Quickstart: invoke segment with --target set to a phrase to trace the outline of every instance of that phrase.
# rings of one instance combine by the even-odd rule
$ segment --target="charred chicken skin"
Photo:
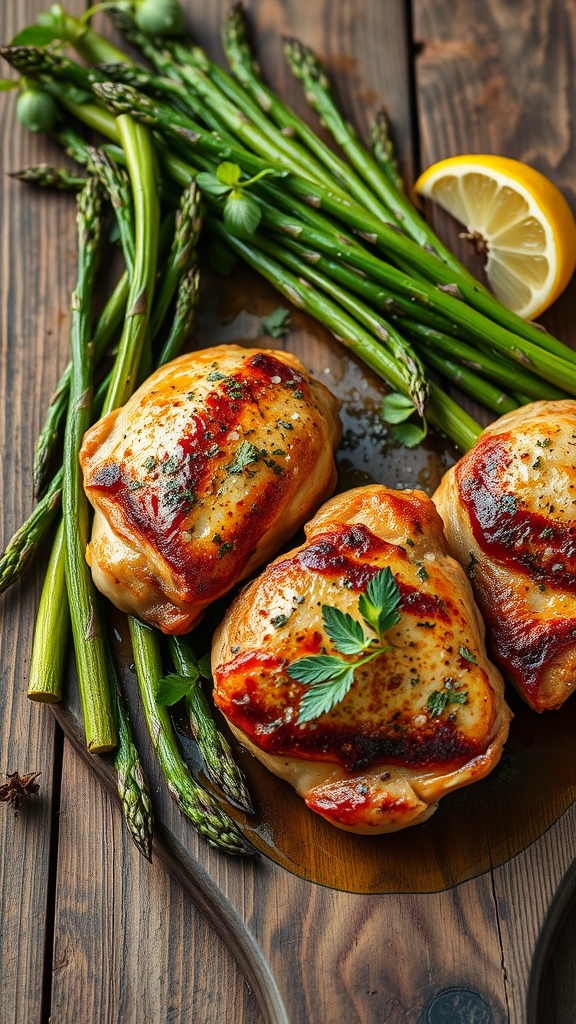
[[[284,541],[296,532],[333,490],[336,480],[334,454],[341,432],[337,401],[289,352],[246,349],[230,344],[184,355],[154,373],[122,408],[107,415],[86,433],[80,454],[86,493],[95,510],[94,527],[87,554],[96,585],[118,607],[172,634],[188,632],[201,618],[205,607],[272,557]]]
[[[426,820],[444,794],[484,777],[498,761],[507,734],[510,714],[504,702],[502,676],[485,656],[483,625],[463,570],[447,553],[440,519],[431,501],[420,491],[395,491],[376,485],[347,492],[330,500],[306,527],[306,543],[276,560],[236,598],[215,635],[212,654],[215,699],[238,739],[272,771],[292,784],[304,798],[307,806],[338,827],[354,832],[372,834],[392,831]],[[386,633],[388,650],[356,670],[351,688],[341,701],[313,721],[299,722],[299,705],[307,685],[291,678],[287,670],[294,661],[305,656],[336,653],[333,642],[325,631],[322,606],[331,606],[358,618],[358,599],[371,579],[388,565],[400,590],[400,621]]]
[[[450,550],[467,570],[485,623],[492,657],[525,700],[536,711],[558,708],[576,687],[576,400],[532,403],[500,418],[483,432],[474,448],[447,473],[433,498],[444,521]]]

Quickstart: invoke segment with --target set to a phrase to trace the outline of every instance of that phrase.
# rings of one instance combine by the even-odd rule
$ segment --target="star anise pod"
[[[35,781],[41,772],[32,772],[20,777],[19,771],[14,772],[6,774],[7,782],[0,787],[0,801],[9,803],[16,812],[24,801],[29,799],[38,792],[40,787]]]

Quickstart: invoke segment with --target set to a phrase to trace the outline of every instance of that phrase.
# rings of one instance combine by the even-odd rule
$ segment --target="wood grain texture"
[[[571,72],[576,32],[576,5],[546,0],[542,3],[490,2],[480,5],[449,0],[432,4],[416,0],[414,6],[414,27],[418,56],[416,62],[417,105],[422,169],[440,158],[455,154],[481,152],[502,154],[532,164],[553,180],[576,210],[575,163],[574,83]],[[543,1024],[566,1024],[573,1019],[576,990],[574,971],[569,968],[576,916],[573,910],[566,920],[562,940],[550,958],[549,972],[543,974],[538,1020]],[[533,862],[526,860],[525,891],[525,925],[518,934],[502,924],[503,947],[507,957],[526,957],[525,945],[533,920],[541,921],[541,891],[550,885],[542,876],[551,861],[534,856]],[[573,313],[576,290],[573,282],[558,302],[540,320],[551,332],[574,346]],[[473,270],[478,271],[478,260],[458,237],[458,228],[441,210],[430,207],[426,214],[441,235]],[[512,896],[503,872],[494,888],[505,917]],[[572,818],[570,812],[555,833],[558,846],[571,842]],[[512,1021],[524,1011],[518,991],[507,992]],[[559,984],[566,1001],[554,998]],[[556,859],[558,848],[549,855]]]
[[[466,1013],[467,988],[478,997],[465,1019],[500,1024],[526,1024],[525,1002],[530,962],[550,898],[576,855],[574,804],[538,841],[504,864],[446,891],[372,895],[343,892],[298,878],[266,858],[240,862],[221,855],[200,841],[170,801],[152,759],[141,716],[135,712],[136,732],[150,767],[155,806],[162,823],[156,852],[173,871],[175,883],[157,863],[150,869],[137,856],[123,830],[119,810],[99,785],[113,786],[108,763],[90,758],[90,770],[66,749],[60,822],[51,1013],[55,1024],[71,1024],[79,1019],[131,1022],[142,1020],[295,1024],[434,1024],[443,1019],[440,990]],[[507,137],[517,145],[537,103],[534,82],[547,81],[556,99],[548,97],[539,119],[549,118],[539,154],[566,183],[574,167],[566,56],[574,46],[573,7],[554,3],[490,3],[483,5],[416,0],[416,38],[422,43],[417,68],[417,94],[423,163],[478,137],[484,149],[507,131],[506,90],[518,59],[529,61],[514,88],[513,127]],[[27,364],[21,347],[3,351],[4,423],[20,461],[17,475],[7,466],[4,486],[6,508],[15,523],[25,514],[33,439],[49,392],[66,357],[68,294],[75,266],[73,218],[67,197],[38,197],[14,184],[4,186],[3,253],[22,235],[29,247],[15,270],[2,260],[5,341],[9,324],[21,323],[19,338],[35,337],[34,360]],[[408,5],[401,1],[253,0],[248,4],[266,77],[299,112],[312,122],[300,89],[283,65],[279,35],[293,33],[315,47],[325,60],[346,114],[363,130],[382,101],[391,115],[405,176],[409,182],[414,165]],[[0,955],[8,964],[0,1021],[39,1021],[49,805],[40,824],[21,815],[0,839],[2,897],[19,877],[21,890],[10,895]],[[344,443],[339,457],[341,476],[350,487],[375,475],[389,485],[434,487],[446,454],[437,455],[434,443],[402,458],[374,439],[364,422],[367,395],[376,399],[382,389],[342,355],[326,333],[297,313],[286,343],[346,398]],[[261,337],[261,319],[279,304],[276,294],[250,274],[232,286],[207,284],[196,336],[200,344]],[[51,764],[51,717],[45,708],[28,710],[23,683],[5,697],[1,750],[19,753],[28,748]],[[539,1024],[572,1022],[574,998],[566,978],[572,950],[569,927],[563,968],[556,966]],[[227,2],[186,2],[190,29],[213,56],[222,57],[218,37]],[[17,644],[29,651],[33,608],[14,599],[2,654],[12,680]],[[31,141],[15,129],[6,97],[0,107],[3,136],[16,151],[13,165],[23,163]],[[566,339],[574,289],[550,314],[549,324]],[[30,6],[22,3],[9,14],[16,28],[31,20]],[[76,718],[63,718],[68,734],[79,743]],[[461,819],[447,840],[456,846],[466,827]],[[451,885],[445,851],[432,850]],[[63,328],[54,346],[46,334],[61,319]],[[329,862],[331,848],[318,844],[314,854]],[[13,960],[14,941],[23,942],[23,959]],[[265,962],[277,980],[286,1009],[285,1014]],[[31,270],[38,293],[23,290]],[[27,199],[16,210],[13,197],[22,192]],[[496,860],[488,842],[481,855]],[[32,145],[45,157],[46,142]],[[127,679],[136,708],[134,680]],[[254,988],[250,996],[241,972]]]
[[[64,751],[55,926],[51,1020],[55,1024],[77,1020],[137,1022],[166,1020],[173,1024],[188,1022],[261,1024],[255,999],[226,948],[175,878],[154,858],[151,866],[142,858],[126,834],[117,805],[92,772],[66,742]]]
[[[0,365],[1,538],[4,544],[33,508],[31,475],[33,448],[47,402],[67,352],[66,315],[74,272],[75,229],[67,197],[57,197],[51,203],[4,176],[10,171],[56,156],[57,148],[14,128],[14,93],[3,93],[0,108]],[[52,805],[55,730],[53,719],[26,699],[27,679],[36,606],[39,598],[43,554],[37,566],[2,601],[0,651],[0,780],[8,771],[40,771],[40,794],[16,816],[4,805],[0,805],[0,916],[3,924],[0,945],[0,1020],[9,1024],[39,1024],[42,1010],[44,949],[46,937]],[[39,7],[35,0],[19,0],[0,6],[0,39],[10,40],[22,26],[32,21]],[[11,77],[11,72],[3,67],[2,77]],[[82,5],[72,2],[71,10],[80,10]]]

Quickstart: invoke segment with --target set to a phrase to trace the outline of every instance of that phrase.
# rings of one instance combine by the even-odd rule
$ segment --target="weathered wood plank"
[[[66,314],[73,277],[74,218],[67,197],[56,197],[46,204],[45,197],[5,177],[9,171],[53,157],[58,149],[18,128],[14,122],[15,93],[3,93],[0,111],[1,186],[0,193],[0,441],[2,485],[1,542],[5,543],[33,507],[32,484],[32,458],[35,439],[50,395],[67,351]],[[41,575],[40,566],[28,572],[24,580],[1,598],[0,777],[11,771],[40,770],[40,795],[16,816],[3,804],[0,808],[0,914],[2,922],[0,949],[0,1019],[10,1024],[40,1024],[43,995],[42,987],[49,873],[55,726],[52,716],[26,699],[27,676]],[[0,6],[0,40],[9,41],[20,28],[33,21],[39,6],[32,0],[19,0]],[[4,64],[1,77],[12,77]],[[72,1],[71,9],[81,10],[81,4]]]
[[[200,1020],[223,1024],[233,1020],[239,1024],[257,1024],[261,1020],[254,999],[229,952],[175,879],[155,859],[150,866],[137,851],[123,826],[120,810],[93,773],[66,742],[64,753],[55,924],[51,1019],[58,1024],[75,1020],[121,1021],[128,1024],[149,1020],[168,1020],[174,1024]]]
[[[530,163],[551,178],[563,191],[572,206],[576,208],[574,169],[576,137],[574,118],[575,91],[571,67],[576,30],[573,6],[550,0],[540,3],[489,2],[481,5],[447,1],[431,4],[418,0],[414,5],[418,58],[416,64],[417,102],[421,132],[421,167],[449,155],[474,152],[498,153]],[[534,950],[534,929],[542,919],[542,893],[550,894],[550,871],[554,871],[560,855],[566,868],[567,851],[573,850],[574,815],[569,812],[555,829],[550,851],[544,842],[514,864],[514,880],[505,868],[496,874],[495,889],[501,917],[504,962],[512,965],[515,974],[528,972],[526,960]],[[543,979],[538,1020],[543,1024],[558,1024],[572,1020],[576,986],[573,968],[575,915],[572,911],[548,972]],[[574,346],[573,312],[576,289],[573,281],[564,295],[540,320],[556,335]],[[468,266],[478,268],[477,259],[457,237],[458,229],[440,210],[426,211],[442,236],[461,253]],[[522,1019],[524,993],[509,986],[507,993],[510,1020]],[[523,894],[524,913],[518,913],[518,892]]]

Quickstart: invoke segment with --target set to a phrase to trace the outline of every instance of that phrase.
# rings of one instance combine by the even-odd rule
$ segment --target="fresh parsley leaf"
[[[219,182],[229,187],[234,187],[240,181],[241,175],[241,169],[237,164],[230,162],[222,162],[217,168],[216,175]]]
[[[460,646],[459,651],[460,656],[466,660],[474,664],[477,664],[477,660],[476,657],[469,649],[464,646]]]
[[[404,423],[392,426],[391,430],[391,434],[394,440],[405,447],[411,448],[415,447],[423,441],[427,434],[427,424],[424,419],[422,426],[416,424]]]
[[[191,693],[198,680],[199,674],[197,670],[195,675],[186,676],[175,673],[171,673],[163,677],[159,680],[155,695],[156,701],[160,704],[166,706],[172,706],[185,696]]]
[[[253,235],[259,225],[262,214],[260,207],[256,200],[241,190],[234,189],[226,199],[223,209],[223,218],[226,226],[232,234],[242,237]]]
[[[227,194],[230,190],[229,186],[223,183],[213,174],[209,172],[201,172],[196,177],[196,181],[201,190],[206,194],[219,196]]]
[[[389,567],[379,571],[359,598],[358,609],[367,624],[377,633],[379,643],[375,644],[374,639],[365,635],[362,625],[352,616],[332,606],[322,605],[323,628],[340,654],[356,657],[353,661],[334,655],[313,655],[297,660],[287,667],[286,672],[292,678],[311,688],[300,700],[298,723],[309,721],[328,711],[345,697],[353,683],[355,669],[378,657],[390,648],[382,645],[382,634],[399,620],[398,606],[400,601],[400,593],[391,571]]]
[[[392,424],[398,424],[403,422],[415,413],[415,407],[412,400],[400,393],[392,393],[383,398],[381,406],[381,415],[385,422]]]
[[[312,686],[325,682],[330,682],[340,678],[342,674],[354,668],[353,664],[344,661],[336,656],[324,655],[312,655],[297,660],[288,666],[286,671],[289,676],[299,682]]]
[[[365,635],[360,623],[349,614],[331,606],[322,605],[322,614],[324,629],[333,642],[337,650],[344,654],[361,654],[371,642]]]
[[[278,338],[288,333],[290,329],[290,312],[287,308],[279,307],[262,320],[262,328],[264,333],[272,337]]]
[[[229,474],[239,474],[250,465],[259,461],[261,457],[261,452],[250,442],[246,441],[242,441],[235,453],[234,460],[225,467]]]
[[[365,591],[360,596],[358,603],[358,609],[365,621],[376,633],[380,641],[383,634],[399,621],[400,615],[398,608],[400,601],[400,591],[390,568],[386,567],[378,572],[370,581]]]
[[[310,722],[329,711],[343,699],[354,682],[354,665],[349,665],[338,658],[332,658],[326,655],[321,654],[308,657],[303,657],[289,667],[288,674],[295,679],[299,678],[296,674],[307,677],[298,679],[299,682],[307,682],[310,687],[301,699],[298,711],[298,724],[305,722]],[[323,663],[320,673],[327,672],[326,677],[320,676],[317,661]],[[330,662],[337,663],[338,667],[328,666]],[[296,668],[296,673],[291,672]]]
[[[210,653],[206,653],[199,659],[197,664],[199,673],[201,677],[208,680],[212,680],[211,665],[211,657]]]
[[[467,704],[468,696],[468,691],[458,692],[444,690],[442,691],[435,691],[430,694],[428,698],[426,707],[431,717],[440,717],[447,706],[453,704]]]
[[[317,685],[313,685],[303,696],[300,702],[298,720],[299,724],[314,720],[323,714],[331,710],[334,706],[342,701],[349,691],[354,681],[354,666],[350,665],[346,670],[343,666],[341,672],[333,678]]]

